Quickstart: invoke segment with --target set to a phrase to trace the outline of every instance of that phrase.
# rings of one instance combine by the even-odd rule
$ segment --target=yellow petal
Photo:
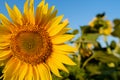
[[[2,36],[0,36],[1,37],[0,42],[0,49],[1,49],[4,48],[2,49],[9,47],[10,45],[10,37],[12,36],[6,35]]]
[[[59,11],[55,10],[50,14],[50,16],[48,18],[49,21],[48,22],[45,26],[47,26],[45,28],[46,30],[52,26],[50,25],[52,25],[56,18],[56,16],[58,12]],[[54,5],[53,8],[54,9]],[[49,14],[49,13],[48,12],[48,14]]]
[[[50,15],[53,11],[55,8],[55,6],[53,6],[48,9],[48,13],[46,14]]]
[[[46,11],[47,15],[46,13],[44,20],[44,24],[42,25],[46,26],[47,22],[48,24],[50,20],[51,22],[51,18],[50,18],[53,11],[55,7],[53,5],[49,10],[48,7],[48,3],[47,6],[47,10],[46,8],[47,12]],[[53,19],[53,18],[52,17],[52,19]]]
[[[21,61],[20,61],[17,59],[14,60],[16,61],[15,64],[16,66],[13,72],[13,74],[14,74],[18,73],[19,69],[20,67],[21,69],[21,63],[22,65]]]
[[[21,66],[21,67],[18,73],[19,73],[19,77],[18,75],[19,79],[19,80],[23,80],[28,70],[28,65],[25,63],[24,62]]]
[[[14,58],[10,58],[3,70],[2,73],[6,73],[6,71],[7,71],[10,65],[12,65],[14,62]],[[9,66],[8,66],[8,65],[9,65]]]
[[[37,6],[35,19],[35,24],[38,25],[41,23],[43,16],[41,15],[43,15],[42,11],[44,7],[44,3],[46,2],[42,1],[41,1],[39,5]]]
[[[24,23],[25,24],[29,22],[29,8],[28,4],[29,0],[26,0],[25,4],[24,5],[24,12],[23,19],[22,19]]]
[[[48,17],[50,17],[52,13],[55,8],[55,6],[53,6],[49,8],[47,14]]]
[[[25,4],[24,5],[24,12],[23,19],[22,19],[24,24],[30,24],[34,25],[35,24],[34,11],[34,0],[26,0]],[[30,2],[29,3],[29,1],[30,1]]]
[[[66,35],[60,35],[52,38],[52,43],[55,44],[60,44],[72,39],[74,36],[75,35],[64,34]]]
[[[20,11],[16,6],[15,4],[13,8],[13,9],[16,14],[17,18],[16,22],[21,25],[23,24],[22,19],[22,15]]]
[[[19,14],[19,11],[18,8],[16,6],[14,6],[14,10],[12,10],[7,3],[5,4],[6,5],[7,11],[8,11],[9,15],[13,22],[17,24],[21,24],[22,22],[21,22],[21,19],[20,16],[16,14]],[[17,10],[17,12],[15,12]],[[14,11],[15,10],[15,11]],[[19,18],[20,18],[20,19]]]
[[[30,9],[34,15],[34,0],[30,0]]]
[[[10,38],[11,38],[11,34],[7,34],[9,35],[0,35],[0,43],[5,42],[9,42]]]
[[[66,55],[54,53],[52,54],[53,58],[54,58],[58,61],[65,64],[70,65],[77,65]]]
[[[4,35],[12,33],[7,29],[7,28],[2,25],[0,25],[0,35]]]
[[[1,40],[0,38],[0,48],[6,48],[10,46],[10,40],[11,36],[9,35],[3,35],[5,36],[0,36]]]
[[[50,28],[55,19],[56,16],[58,12],[56,9],[55,11],[54,11],[50,14],[48,23],[45,25],[45,29],[48,30],[48,28]]]
[[[63,28],[56,36],[65,34],[67,31],[71,30],[71,28]]]
[[[29,0],[26,0],[25,4],[24,5],[24,14],[28,14],[28,9],[29,11],[28,4]]]
[[[63,18],[64,16],[65,15],[61,15],[56,17],[51,21],[53,22],[51,26],[48,30],[49,31],[50,31],[55,28],[55,26],[59,24]]]
[[[33,11],[29,10],[29,18],[30,24],[31,24],[35,25],[35,22],[34,13],[31,12]]]
[[[28,65],[28,71],[25,77],[25,80],[33,80],[33,69],[32,65]]]
[[[37,8],[38,7],[44,6],[45,2],[45,0],[43,0],[38,4]]]
[[[62,24],[59,23],[60,23],[63,17],[63,15],[57,17],[52,20],[52,25],[50,26],[47,31],[48,31],[50,36],[55,35],[54,30],[57,30],[56,32],[60,31],[63,26],[61,26]],[[59,24],[60,24],[60,25]],[[53,33],[54,33],[54,34]]]
[[[51,25],[52,21],[52,20],[54,17],[51,18],[52,11],[53,11],[55,7],[53,5],[49,10],[48,8],[48,4],[46,4],[47,9],[46,7],[46,9],[47,11],[43,13],[44,18],[43,16],[41,20],[41,25],[39,22],[39,25],[45,27],[45,29],[49,27]],[[44,8],[43,10],[45,10]]]
[[[15,19],[16,17],[14,16],[16,16],[14,12],[9,6],[6,2],[5,4],[6,8],[9,14],[9,15],[13,21],[17,19]]]
[[[30,0],[30,4],[29,11],[29,15],[30,23],[34,25],[35,24],[34,11],[34,0]]]
[[[11,56],[11,50],[4,51],[0,50],[0,60],[5,60]]]
[[[19,80],[21,75],[24,75],[21,73],[24,73],[20,70],[24,69],[20,66],[23,66],[23,61],[22,63],[19,59],[15,58],[14,59],[14,69],[12,73],[11,72],[12,76],[11,80]],[[23,80],[23,79],[22,78],[22,80]]]
[[[43,16],[41,15],[43,15],[41,11],[43,9],[39,7],[37,7],[36,12],[35,20],[35,24],[38,25],[41,23],[42,19]]]
[[[3,35],[1,36],[0,34],[0,39],[1,37],[0,42],[0,49],[2,49],[9,48],[10,44],[10,41],[11,35]]]
[[[58,69],[51,60],[51,58],[49,58],[46,62],[53,74],[54,74],[59,77],[62,77],[60,74]]]
[[[43,14],[46,15],[48,11],[48,4],[49,3],[45,4],[43,11]]]
[[[0,42],[0,46],[5,46],[10,44],[10,41],[11,35],[0,35],[0,39],[1,37]]]
[[[9,80],[13,77],[13,73],[16,66],[15,63],[16,65],[16,60],[13,58],[11,58],[7,63],[4,69],[3,70],[4,75],[3,73],[4,79],[2,80]]]
[[[48,21],[49,15],[47,15],[48,11],[48,2],[46,5],[45,2],[44,0],[42,1],[41,2],[38,6],[36,12],[36,16],[35,20],[37,21],[35,21],[38,26],[45,26],[45,25]],[[45,5],[44,6],[44,4],[45,4]]]
[[[55,18],[58,12],[57,10],[56,10],[52,12],[50,16],[50,20],[51,19]]]
[[[48,75],[49,73],[49,80],[52,80],[52,76],[50,70],[50,69],[47,64],[44,64],[49,72]]]
[[[51,56],[50,61],[51,59],[51,63],[53,63],[55,67],[64,71],[68,73],[67,67],[66,69],[65,67],[61,62],[57,61],[57,59]]]
[[[51,26],[51,30],[49,31],[48,32],[50,36],[55,36],[57,34],[64,28],[68,25],[68,20],[65,20],[64,22],[58,25],[55,25],[55,24]],[[49,30],[49,29],[48,28],[48,30]]]
[[[53,45],[53,48],[56,50],[66,51],[69,52],[75,52],[77,49],[76,48],[66,44],[62,44],[64,45]]]
[[[44,27],[45,25],[48,21],[48,14],[47,16],[48,8],[48,4],[47,4],[43,7],[42,8],[41,12],[42,10],[42,16],[43,16],[41,21],[41,25],[40,23],[39,25]]]
[[[41,77],[41,80],[52,80],[50,72],[46,64],[42,63],[38,65],[37,66],[37,67]]]
[[[34,68],[33,73],[34,71],[33,76],[33,80],[40,80],[40,74],[38,70],[37,66],[33,66],[33,70]]]
[[[14,70],[13,71],[11,80],[19,80],[19,73],[21,68],[22,62],[16,58],[14,58],[14,63],[15,61],[14,66]]]
[[[54,49],[53,53],[62,54],[69,55],[70,54],[74,54],[74,52],[68,52],[55,49]]]
[[[2,47],[10,45],[10,43],[8,42],[2,42],[1,44],[0,42],[0,47]]]
[[[0,20],[2,20],[2,24],[9,30],[12,32],[14,31],[15,27],[3,14],[0,14]]]

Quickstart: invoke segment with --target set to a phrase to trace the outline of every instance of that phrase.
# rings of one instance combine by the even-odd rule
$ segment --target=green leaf
[[[120,19],[114,19],[113,22],[115,26],[115,27],[120,24]]]
[[[82,37],[83,39],[89,41],[96,42],[96,40],[100,34],[90,33],[88,34],[83,34]]]
[[[80,30],[76,29],[74,30],[73,30],[72,34],[75,35],[79,33],[79,31]]]
[[[120,58],[115,56],[116,55],[110,54],[106,53],[108,52],[102,51],[95,51],[94,57],[95,59],[100,61],[104,63],[109,63],[113,62],[116,63],[120,62]]]
[[[111,50],[112,49],[115,49],[117,45],[115,41],[112,41],[110,45]]]
[[[114,32],[112,32],[112,35],[120,38],[120,23],[118,26],[117,24],[114,28]]]
[[[92,26],[86,25],[84,26],[80,26],[82,33],[82,34],[93,33],[98,33],[98,29],[94,28],[90,27]]]
[[[88,64],[86,67],[86,68],[90,73],[90,75],[96,75],[101,74],[100,69],[99,71],[100,67],[98,65],[94,64]]]

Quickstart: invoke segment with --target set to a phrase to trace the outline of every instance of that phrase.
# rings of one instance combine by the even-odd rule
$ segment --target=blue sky
[[[70,25],[69,26],[75,29],[77,28],[78,30],[79,26],[88,24],[90,20],[92,20],[98,12],[99,13],[106,12],[107,19],[111,20],[111,21],[116,18],[120,18],[120,0],[47,0],[45,1],[49,3],[49,7],[53,5],[55,5],[57,10],[58,10],[58,15],[64,14],[64,18],[68,18],[70,23]],[[26,0],[0,0],[0,13],[2,13],[7,16],[8,16],[5,6],[5,2],[6,2],[12,7],[15,3],[22,12],[23,10],[23,5],[25,1]],[[37,4],[42,0],[35,0],[35,6],[36,8]]]

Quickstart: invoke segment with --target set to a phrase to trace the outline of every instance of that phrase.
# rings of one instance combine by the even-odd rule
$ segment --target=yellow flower
[[[115,65],[112,61],[111,63],[106,64],[109,65],[107,66],[111,68],[115,67]]]
[[[112,31],[112,27],[108,27],[108,28],[103,30],[103,34],[108,35],[110,35]]]
[[[91,49],[95,46],[91,43],[87,43],[87,48],[89,49]]]
[[[89,22],[89,26],[93,28],[95,24],[95,21],[97,21],[97,18],[92,18],[94,19]]]
[[[99,32],[100,34],[109,35],[112,33],[113,29],[112,25],[110,21],[106,20],[105,22],[107,26],[108,27],[103,28],[105,27],[101,27],[99,30]]]
[[[69,71],[65,68],[64,64],[71,65],[75,65],[75,63],[69,58],[68,54],[74,53],[73,52],[77,49],[73,47],[66,44],[64,43],[67,41],[73,38],[75,36],[68,34],[64,34],[70,29],[66,27],[68,24],[68,20],[66,20],[62,21],[63,15],[59,16],[56,16],[58,10],[54,10],[54,6],[48,8],[48,4],[47,3],[46,5],[44,0],[41,1],[37,7],[35,14],[34,13],[34,0],[26,0],[25,4],[24,5],[24,10],[22,14],[16,6],[14,6],[12,10],[8,5],[6,2],[6,7],[8,11],[9,15],[12,20],[13,21],[9,21],[3,14],[0,14],[0,22],[1,20],[0,29],[0,64],[5,66],[2,72],[3,72],[3,80],[52,80],[50,71],[51,72],[53,73],[57,76],[61,77],[60,73],[59,75],[59,70],[62,70],[67,72]]]

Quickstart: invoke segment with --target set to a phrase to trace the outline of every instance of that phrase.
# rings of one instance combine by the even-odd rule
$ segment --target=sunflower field
[[[11,19],[7,18],[4,14],[0,13],[0,80],[119,80],[120,78],[120,23],[120,19],[115,19],[112,21],[106,19],[106,14],[104,13],[100,13],[95,16],[88,24],[85,24],[81,26],[78,26],[80,30],[76,29],[74,30],[69,27],[69,23],[68,19],[63,20],[63,15],[58,16],[54,6],[48,8],[48,3],[47,3],[43,0],[39,3],[35,11],[34,8],[34,0],[26,0],[23,7],[23,12],[19,10],[17,6],[14,5],[12,9],[9,5],[10,4],[5,3],[8,13]]]

